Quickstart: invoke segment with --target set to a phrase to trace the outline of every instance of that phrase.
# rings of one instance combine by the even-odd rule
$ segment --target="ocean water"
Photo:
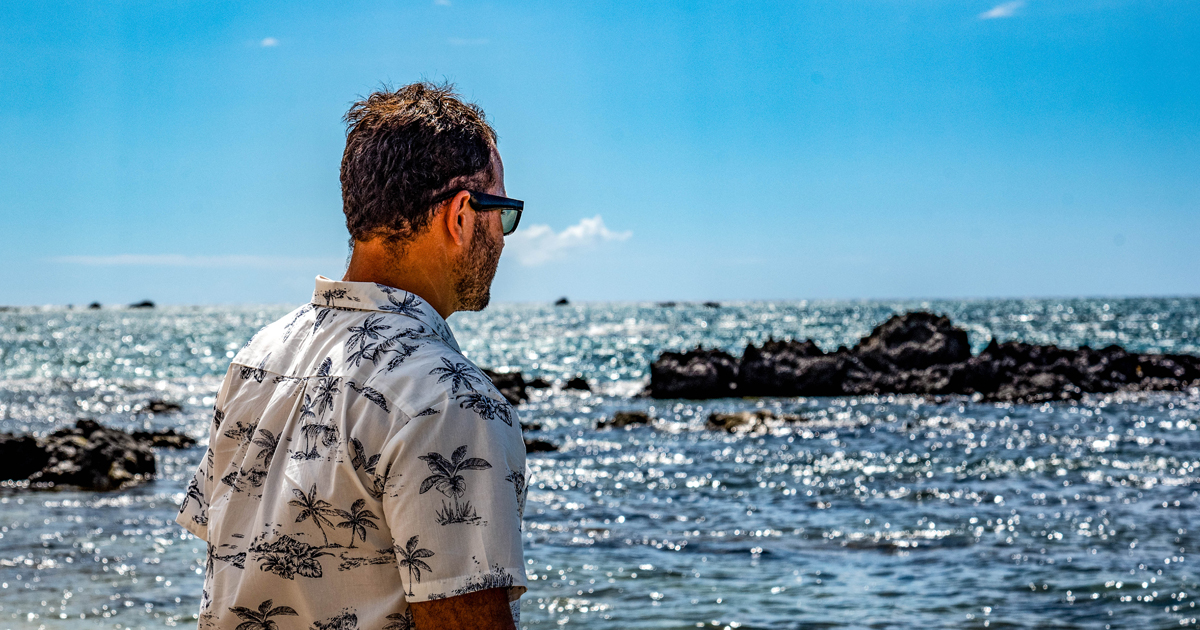
[[[559,444],[559,452],[530,454],[531,488],[525,522],[529,588],[522,607],[524,628],[1179,628],[1196,624],[1200,578],[1192,552],[1199,543],[1200,392],[1108,395],[1069,404],[1019,406],[901,397],[738,399],[705,402],[638,399],[651,360],[660,350],[719,346],[739,355],[746,343],[775,338],[813,338],[826,350],[851,344],[893,313],[922,307],[944,313],[969,331],[976,351],[994,337],[1068,346],[1119,344],[1133,350],[1200,354],[1200,299],[1084,299],[920,302],[774,302],[661,308],[652,304],[504,305],[450,319],[464,349],[480,366],[520,371],[559,382],[580,374],[592,381],[594,391],[538,390],[518,409],[532,436]],[[204,451],[159,451],[159,479],[122,492],[26,492],[0,487],[0,628],[153,628],[195,624],[204,560],[203,544],[172,523],[187,479]],[[215,393],[232,354],[262,325],[284,314],[289,307],[168,307],[149,311],[34,309],[0,312],[0,432],[45,433],[85,416],[121,428],[177,428],[203,440]],[[761,408],[803,415],[805,421],[767,435],[730,435],[703,430],[709,412]],[[647,410],[657,419],[653,427],[597,431],[596,421],[624,409]],[[183,403],[183,413],[154,415],[140,409],[152,397]]]

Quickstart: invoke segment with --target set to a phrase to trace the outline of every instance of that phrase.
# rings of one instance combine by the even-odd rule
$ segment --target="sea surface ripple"
[[[481,366],[521,371],[557,382],[582,374],[594,390],[537,389],[519,409],[529,436],[560,444],[559,452],[529,454],[531,489],[524,526],[530,587],[523,604],[524,628],[559,628],[1175,628],[1196,625],[1200,577],[1193,567],[1200,468],[1200,392],[1100,395],[1075,403],[1029,406],[899,397],[734,399],[715,401],[664,401],[633,397],[645,385],[649,363],[659,351],[704,345],[740,354],[748,341],[811,337],[826,350],[853,343],[893,313],[916,309],[942,312],[969,331],[976,352],[992,338],[1074,346],[1119,344],[1131,350],[1200,354],[1200,298],[903,302],[766,302],[660,307],[653,304],[503,305],[450,318],[465,352]],[[169,307],[152,310],[22,309],[0,313],[0,432],[44,434],[86,416],[125,429],[175,427],[204,441],[216,390],[234,352],[261,326],[283,315],[289,307]],[[0,487],[0,628],[153,628],[195,624],[204,560],[203,544],[172,523],[188,477],[203,454],[203,445],[183,451],[159,450],[160,478],[143,486],[112,493],[65,491],[32,493]],[[765,435],[731,435],[703,429],[709,412],[755,409],[801,414],[804,422]],[[647,411],[657,419],[652,427],[597,431],[595,422],[627,408]],[[142,410],[150,398],[181,402],[183,413],[155,415]]]

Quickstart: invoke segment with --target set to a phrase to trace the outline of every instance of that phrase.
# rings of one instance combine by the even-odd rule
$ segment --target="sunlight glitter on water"
[[[598,391],[538,390],[520,409],[523,421],[543,427],[529,435],[563,446],[559,452],[529,454],[532,483],[525,524],[529,585],[522,621],[527,628],[574,626],[593,628],[1022,627],[1105,628],[1191,626],[1200,579],[1191,564],[1200,466],[1200,393],[1096,396],[1077,404],[1020,406],[896,397],[682,401],[633,399],[656,352],[704,343],[739,353],[747,340],[811,336],[827,349],[850,343],[903,304],[786,303],[658,309],[648,305],[512,306],[451,320],[464,346],[482,366],[515,368],[556,381],[583,373]],[[159,451],[160,478],[146,486],[109,494],[62,491],[35,495],[0,488],[0,628],[144,628],[195,624],[204,545],[172,524],[186,478],[204,450]],[[134,311],[0,313],[0,430],[44,433],[86,414],[123,428],[177,427],[202,440],[227,353],[286,308]],[[1066,344],[1119,342],[1136,349],[1199,353],[1200,301],[1192,300],[942,302],[933,306],[967,329],[977,350],[990,336]],[[709,413],[761,408],[804,416],[804,422],[756,435],[732,435],[703,429]],[[618,410],[644,410],[657,420],[651,427],[596,431],[594,423]],[[184,403],[181,414],[141,413],[150,397]]]

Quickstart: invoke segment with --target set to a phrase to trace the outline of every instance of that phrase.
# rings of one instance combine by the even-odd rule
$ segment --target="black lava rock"
[[[651,423],[652,419],[647,413],[639,411],[618,411],[609,419],[600,421],[596,428],[621,428],[633,425],[646,425]]]
[[[552,443],[544,440],[535,439],[533,440],[525,440],[526,453],[547,452],[553,452],[558,450],[558,447]]]
[[[506,372],[502,373],[485,369],[484,372],[500,392],[508,401],[511,405],[516,405],[523,401],[528,400],[528,395],[526,391],[527,385],[521,372]]]
[[[195,445],[196,441],[189,436],[177,432],[173,429],[167,429],[165,430],[156,432],[136,431],[131,434],[134,439],[140,442],[149,444],[155,447],[163,447],[180,449],[184,448],[188,448]]]
[[[151,309],[155,307],[155,303],[149,300],[145,300],[140,302],[128,305],[130,309]]]
[[[707,399],[733,396],[737,387],[738,364],[733,357],[721,350],[705,350],[699,348],[682,353],[664,352],[651,366],[650,395],[655,398],[676,398]]]
[[[93,490],[111,490],[152,478],[156,471],[155,457],[148,443],[139,441],[128,433],[103,427],[91,419],[80,419],[73,428],[61,429],[50,434],[41,443],[49,459],[45,467],[27,477],[33,484],[71,485]]]
[[[566,306],[570,304],[569,300],[565,297],[562,297],[555,301],[554,306]]]
[[[935,365],[941,365],[965,361],[971,357],[969,341],[966,331],[954,326],[947,317],[925,312],[913,312],[894,316],[873,330],[869,336],[862,339],[851,352],[868,367],[878,371],[919,370]]]
[[[581,377],[576,377],[567,381],[564,385],[564,389],[571,389],[587,391],[591,391],[590,385],[587,380]]]
[[[1036,403],[1079,399],[1086,394],[1125,391],[1179,391],[1200,385],[1200,356],[1133,354],[1115,345],[1097,350],[1086,346],[1076,349],[993,340],[978,356],[971,357],[967,333],[953,325],[947,317],[921,312],[892,316],[851,349],[843,347],[826,354],[811,341],[769,341],[760,346],[748,345],[739,365],[731,366],[732,358],[716,351],[666,352],[651,366],[650,395],[659,398],[712,398],[730,396],[827,396],[879,394],[970,395],[994,402]]]
[[[182,406],[177,403],[165,401],[157,399],[152,399],[145,404],[141,410],[145,412],[158,413],[173,413],[182,411]]]
[[[38,440],[30,436],[16,436],[9,434],[0,434],[0,480],[24,480],[42,469],[49,461],[49,456]]]
[[[738,394],[746,396],[783,396],[802,395],[805,378],[817,366],[811,359],[825,357],[824,353],[811,340],[800,342],[792,340],[784,341],[769,340],[760,348],[752,344],[747,346],[738,369]]]
[[[551,387],[551,383],[545,379],[540,377],[538,377],[526,383],[526,387],[529,388],[543,389]]]

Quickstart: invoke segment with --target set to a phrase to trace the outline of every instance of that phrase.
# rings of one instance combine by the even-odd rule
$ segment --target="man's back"
[[[482,373],[462,355],[444,319],[415,294],[370,283],[319,280],[312,302],[259,332],[234,360],[217,399],[208,453],[189,489],[178,521],[209,544],[200,627],[233,627],[249,622],[286,628],[412,628],[408,604],[504,587],[513,601],[526,589],[519,528],[525,493],[525,454],[517,414]]]

